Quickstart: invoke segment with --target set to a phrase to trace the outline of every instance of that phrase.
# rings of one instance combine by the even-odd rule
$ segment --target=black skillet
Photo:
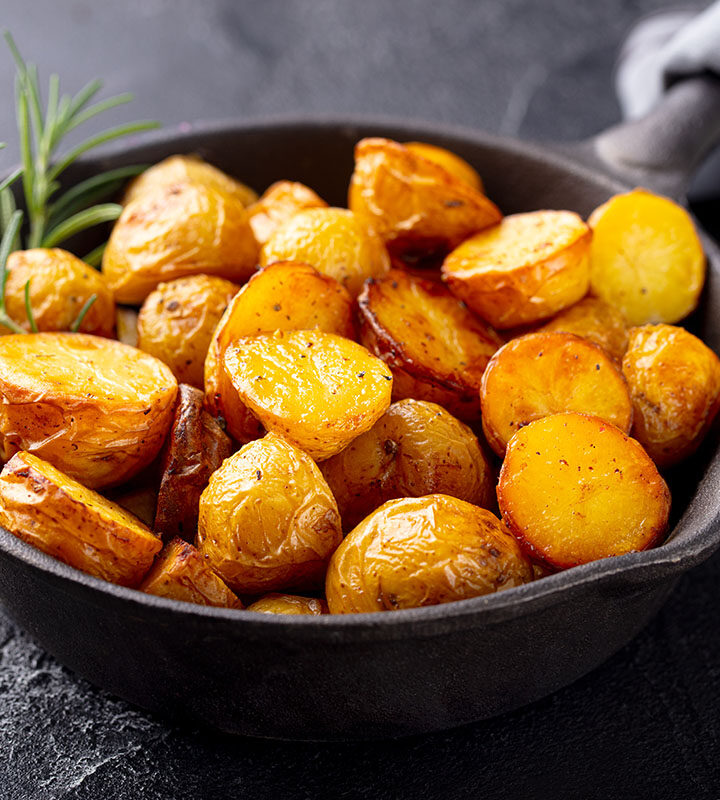
[[[256,736],[299,739],[350,739],[392,737],[446,728],[503,713],[543,697],[593,669],[631,639],[662,604],[681,574],[705,559],[720,545],[720,454],[716,436],[670,480],[674,493],[674,528],[665,543],[653,550],[592,563],[493,596],[400,612],[314,618],[277,616],[201,607],[150,596],[102,582],[50,558],[0,529],[0,599],[14,619],[57,659],[88,680],[147,709],[198,722],[223,731]],[[705,76],[676,85],[650,118],[606,132],[589,142],[565,148],[542,147],[435,124],[379,119],[325,118],[203,124],[142,138],[137,145],[76,166],[67,178],[74,182],[100,169],[138,162],[152,163],[171,153],[196,152],[259,189],[282,177],[306,182],[331,203],[343,205],[352,168],[352,148],[360,137],[375,135],[432,142],[457,152],[480,170],[489,194],[506,213],[542,208],[569,208],[585,215],[612,194],[638,184],[680,197],[693,167],[720,135],[720,82]],[[720,352],[720,250],[705,238],[710,270],[703,305],[688,324]]]

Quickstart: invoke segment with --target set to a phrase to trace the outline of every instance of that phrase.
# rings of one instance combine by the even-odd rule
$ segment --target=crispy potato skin
[[[553,568],[563,569],[603,558],[646,549],[655,545],[666,530],[670,507],[670,492],[652,461],[640,444],[611,424],[592,416],[574,413],[562,413],[536,420],[517,432],[508,445],[498,484],[498,501],[503,517],[509,528],[532,557]]]
[[[306,453],[274,433],[268,433],[264,438],[248,444],[224,462],[213,475],[201,497],[197,542],[199,552],[230,587],[240,593],[254,594],[289,589],[311,589],[321,585],[329,557],[342,539],[339,514],[332,494],[318,467]]]
[[[155,555],[161,548],[161,541],[136,518],[95,492],[86,488],[41,459],[27,452],[17,452],[0,472],[0,524],[20,539],[67,564],[99,578],[126,586],[136,587],[151,566]]]
[[[286,594],[271,593],[266,595],[247,607],[247,610],[261,613],[299,615],[309,615],[318,616],[329,613],[326,602],[319,599]]]
[[[123,484],[150,463],[159,452],[171,422],[178,384],[168,367],[154,357],[119,342],[83,334],[61,333],[41,333],[0,337],[0,456],[5,460],[18,449],[31,451],[90,488]]]
[[[180,384],[173,422],[161,456],[162,476],[159,489],[153,528],[166,540],[176,537],[190,541],[196,534],[200,497],[212,474],[232,452],[231,442],[216,420],[203,407],[203,392],[186,384]]]
[[[393,399],[414,398],[438,403],[462,419],[475,420],[480,416],[479,390],[483,373],[490,359],[502,342],[495,332],[476,317],[443,286],[435,282],[418,279],[398,270],[392,270],[387,276],[367,283],[359,299],[362,344],[388,364],[394,375]]]
[[[403,145],[413,154],[429,160],[445,169],[451,175],[465,183],[477,191],[483,192],[482,180],[476,170],[466,161],[447,149],[421,142],[407,142]]]
[[[242,283],[255,271],[258,249],[249,224],[247,211],[238,199],[215,187],[189,182],[151,188],[126,205],[114,227],[103,256],[102,271],[118,303],[139,304],[160,284],[186,275],[205,274],[214,275]]]
[[[384,504],[352,531],[334,553],[326,576],[326,593],[330,614],[396,610],[437,604],[479,596],[520,585],[533,580],[532,568],[516,541],[492,513],[456,498],[437,494],[424,497],[392,500]]]
[[[285,222],[298,212],[308,208],[327,208],[327,203],[318,196],[313,190],[301,183],[288,181],[280,181],[271,185],[263,194],[257,202],[248,209],[251,226],[257,242],[261,246],[265,244],[281,224]]]
[[[633,435],[658,465],[664,467],[674,464],[690,455],[696,450],[713,421],[720,406],[720,359],[702,341],[682,328],[668,325],[634,327],[630,332],[630,344],[621,365],[630,389],[635,414],[634,418]]]
[[[312,208],[297,212],[279,227],[263,246],[260,252],[260,265],[264,266],[283,261],[296,261],[310,264],[320,272],[335,279],[354,297],[358,295],[366,279],[383,276],[390,269],[390,260],[383,243],[373,231],[350,210],[337,208]]]
[[[633,408],[625,380],[617,365],[602,348],[586,339],[564,332],[531,333],[512,340],[495,354],[483,376],[481,394],[483,431],[489,444],[498,455],[503,456],[508,442],[518,430],[534,420],[566,411],[573,411],[595,415],[612,423],[628,433],[632,425]]]
[[[674,323],[685,317],[696,307],[704,284],[706,268],[705,256],[691,217],[685,209],[668,199],[641,189],[636,189],[631,192],[614,196],[591,214],[588,222],[594,233],[590,253],[590,276],[591,292],[619,310],[631,325],[637,326],[649,323]]]
[[[158,358],[170,367],[178,381],[199,387],[203,386],[205,359],[216,327],[229,303],[239,290],[239,286],[222,278],[205,275],[193,275],[160,284],[146,299],[141,309],[138,320],[138,347]]]
[[[215,572],[209,567],[193,545],[176,537],[167,544],[139,588],[146,593],[166,598],[208,606],[241,609],[243,604]]]
[[[268,430],[281,434],[316,460],[324,460],[338,453],[355,438],[371,428],[389,407],[392,389],[392,375],[385,364],[357,343],[336,335],[315,330],[311,331],[281,331],[239,339],[225,351],[224,367],[240,399]]]
[[[39,248],[12,252],[7,261],[8,273],[5,298],[7,312],[12,320],[29,331],[30,327],[25,306],[25,284],[30,281],[29,297],[38,331],[68,331],[91,296],[95,293],[96,299],[82,321],[80,328],[82,332],[108,337],[113,336],[114,326],[115,304],[113,295],[103,276],[94,269],[67,251],[57,248]],[[0,336],[11,331],[0,324]]]
[[[587,292],[589,284],[589,252],[591,231],[577,214],[567,211],[549,211],[545,210],[512,215],[505,218],[499,224],[468,239],[447,256],[442,267],[443,278],[452,291],[474,311],[498,329],[506,329],[535,322],[549,317],[580,300]]]
[[[353,528],[379,506],[391,499],[436,494],[447,494],[486,508],[494,503],[495,475],[472,430],[440,406],[430,402],[405,399],[393,404],[371,429],[354,440],[341,452],[323,463],[321,469],[337,501],[345,530]]]

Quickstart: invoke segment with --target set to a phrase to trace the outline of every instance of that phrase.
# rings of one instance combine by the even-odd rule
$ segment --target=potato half
[[[327,208],[327,203],[318,196],[313,190],[301,183],[288,181],[280,181],[271,185],[263,194],[248,210],[251,226],[257,242],[260,246],[264,245],[277,229],[282,224],[300,211],[309,208]]]
[[[325,601],[318,599],[286,594],[272,593],[264,596],[247,607],[248,611],[270,614],[309,615],[318,616],[329,613]]]

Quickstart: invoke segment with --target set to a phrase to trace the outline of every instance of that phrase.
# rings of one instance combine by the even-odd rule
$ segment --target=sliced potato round
[[[427,143],[419,142],[407,142],[403,145],[412,153],[427,159],[443,168],[453,176],[467,184],[479,192],[483,192],[483,186],[480,176],[474,168],[466,161],[450,151],[444,148]]]
[[[536,420],[515,434],[508,446],[498,485],[498,502],[504,519],[512,532],[533,557],[554,568],[563,569],[603,558],[646,549],[656,544],[666,530],[670,507],[670,496],[667,486],[642,446],[613,425],[596,417],[575,413],[562,413]]]
[[[262,597],[247,607],[247,610],[262,613],[300,615],[310,615],[317,616],[329,613],[325,601],[318,599],[286,594],[271,593]]]
[[[447,256],[442,267],[443,277],[452,291],[474,311],[496,328],[505,329],[534,322],[551,316],[581,299],[587,292],[589,284],[589,251],[591,232],[579,216],[573,212],[543,210],[507,216],[498,224],[479,233],[464,242]]]
[[[280,181],[271,185],[263,194],[248,210],[251,226],[257,242],[260,246],[264,245],[280,225],[302,210],[309,208],[327,208],[327,203],[318,196],[313,190],[301,183],[288,181]]]

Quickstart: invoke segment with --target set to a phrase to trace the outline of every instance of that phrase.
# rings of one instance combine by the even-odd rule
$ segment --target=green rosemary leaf
[[[134,177],[146,169],[147,165],[134,165],[110,170],[96,175],[77,184],[69,189],[50,205],[50,218],[64,217],[87,206],[96,199],[95,195],[100,191],[104,196],[120,186],[115,187],[129,178]]]
[[[0,192],[0,232],[4,232],[9,224],[16,207],[14,196],[9,188]]]
[[[20,143],[21,159],[23,170],[23,185],[26,203],[29,213],[34,207],[33,187],[34,183],[34,167],[32,155],[32,151],[29,115],[26,96],[22,89],[21,81],[17,79],[17,94],[16,107],[18,131]]]
[[[101,264],[103,255],[107,245],[107,241],[95,248],[82,259],[86,263],[92,267],[99,268]]]
[[[42,146],[45,152],[51,152],[53,135],[57,121],[58,106],[59,98],[59,76],[56,74],[51,74],[49,82],[48,100],[45,117],[45,125],[43,133],[43,137]]]
[[[75,320],[70,327],[70,332],[77,333],[85,317],[92,306],[97,299],[97,294],[93,293],[84,304]]]
[[[102,81],[95,79],[84,86],[70,101],[68,118],[75,116],[102,88]]]
[[[27,318],[30,326],[31,332],[35,333],[39,333],[32,309],[30,299],[30,289],[31,279],[28,279],[24,286],[24,299]]]
[[[7,316],[5,305],[5,292],[8,274],[7,267],[7,259],[19,232],[22,221],[23,211],[17,210],[13,213],[0,241],[0,323],[11,330],[16,333],[25,333],[24,329]]]
[[[99,102],[83,111],[73,116],[65,129],[66,133],[101,113],[123,104],[127,104],[133,100],[134,95],[130,93],[124,93]]]
[[[23,172],[23,167],[19,167],[6,178],[0,182],[0,192],[12,185]]]
[[[42,247],[53,247],[76,234],[92,226],[117,219],[122,211],[122,206],[114,203],[106,203],[86,209],[77,213],[60,223],[47,233],[41,243]]]

